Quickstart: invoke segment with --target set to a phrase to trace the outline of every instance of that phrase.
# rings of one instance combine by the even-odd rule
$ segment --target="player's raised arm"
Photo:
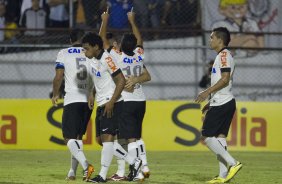
[[[130,24],[132,28],[133,33],[137,40],[137,45],[143,46],[143,42],[141,34],[136,24],[135,19],[135,13],[133,11],[133,7],[130,12],[127,13],[128,19]]]
[[[109,39],[108,41],[106,34],[107,36],[107,28],[109,17],[109,8],[108,6],[106,12],[103,12],[103,14],[101,16],[102,21],[100,29],[99,34],[101,37],[103,41],[103,45],[104,49],[108,49],[110,46]]]

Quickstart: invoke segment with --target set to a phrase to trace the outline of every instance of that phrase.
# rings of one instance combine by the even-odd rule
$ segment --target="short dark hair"
[[[127,52],[128,53],[133,52],[136,47],[137,43],[137,40],[135,36],[133,36],[135,35],[131,33],[127,33],[123,35],[121,43],[121,49],[123,52]]]
[[[97,34],[92,32],[89,32],[85,34],[82,39],[82,44],[88,43],[89,45],[93,46],[98,45],[99,49],[103,49],[103,42],[101,37]]]
[[[70,38],[71,42],[75,42],[80,40],[83,36],[85,34],[84,30],[80,29],[74,29],[72,30],[71,30],[70,34]]]
[[[227,46],[228,46],[229,43],[231,39],[230,37],[230,33],[228,29],[225,27],[220,27],[213,29],[214,34],[215,32],[216,37],[222,40],[223,40],[224,45]]]

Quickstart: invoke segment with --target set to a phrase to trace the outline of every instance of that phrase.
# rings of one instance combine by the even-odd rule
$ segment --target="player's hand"
[[[135,22],[135,13],[133,11],[133,6],[131,10],[131,11],[127,13],[128,19],[131,24]]]
[[[124,91],[128,92],[133,93],[134,89],[134,86],[128,87],[125,86],[124,89]]]
[[[88,106],[91,111],[94,107],[94,96],[93,95],[89,95],[88,100]]]
[[[107,118],[111,118],[113,115],[113,113],[114,103],[110,101],[106,103],[105,106],[103,114],[104,117],[106,115]]]
[[[195,98],[195,102],[199,103],[202,102],[207,98],[208,98],[209,94],[208,90],[206,90],[201,92],[200,92],[196,99]]]
[[[54,95],[56,96],[53,96],[51,100],[52,100],[52,102],[53,106],[57,107],[58,105],[58,103],[59,95]]]
[[[109,7],[106,8],[108,9],[104,12],[103,12],[101,16],[102,22],[108,21],[109,17]]]
[[[207,110],[208,112],[209,106],[210,104],[208,102],[202,109],[202,114],[206,114]]]
[[[129,88],[134,87],[134,85],[138,82],[136,77],[132,76],[128,76],[126,79],[125,89],[126,88],[131,89]]]

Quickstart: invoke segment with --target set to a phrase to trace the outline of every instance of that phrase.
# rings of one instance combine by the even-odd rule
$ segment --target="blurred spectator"
[[[18,35],[18,31],[16,29],[18,28],[16,23],[13,21],[13,17],[11,15],[7,14],[6,8],[6,4],[4,1],[0,1],[0,28],[4,29],[8,29],[6,30],[1,30],[0,33],[0,40],[1,42],[5,41],[5,40],[9,42],[16,43],[16,36]]]
[[[48,21],[47,12],[42,8],[40,8],[39,3],[40,0],[32,0],[32,4],[31,8],[26,9],[23,15],[22,19],[20,23],[20,26],[28,29],[45,29]],[[46,31],[31,31],[27,30],[24,34],[26,35],[33,36],[40,36],[46,33],[44,32]]]
[[[20,0],[22,1],[21,6],[21,18],[26,9],[29,9],[32,5],[32,0]],[[47,0],[39,0],[39,7],[45,9],[46,12],[49,12],[49,7],[46,1]]]
[[[164,11],[161,22],[162,22],[163,25],[194,25],[197,20],[197,19],[199,4],[197,0],[166,0],[164,7]]]
[[[20,19],[21,14],[20,11],[22,0],[6,0],[7,4],[6,3],[6,8],[7,16],[11,17],[12,21],[18,23]]]
[[[147,0],[149,1],[148,4],[149,16],[150,22],[150,26],[153,28],[158,28],[160,26],[161,10],[164,4],[163,2],[165,1],[161,0]]]
[[[128,22],[127,13],[131,10],[132,6],[133,0],[109,0],[107,1],[109,8],[110,6],[110,14],[111,14],[109,22],[109,27],[112,28],[125,28],[128,26]]]
[[[83,10],[84,8],[84,13],[86,21],[86,25],[92,28],[99,28],[100,16],[102,13],[100,9],[100,6],[101,0],[82,0]]]
[[[6,9],[5,2],[0,2],[0,29],[5,29]],[[0,42],[3,42],[5,38],[4,30],[0,30]]]
[[[17,38],[18,34],[19,36],[18,26],[16,22],[14,22],[13,17],[9,16],[7,16],[5,20],[5,27],[7,30],[5,32],[5,39],[9,41],[11,43],[17,43],[19,42]]]
[[[47,2],[50,8],[49,21],[49,26],[55,28],[64,28],[69,27],[69,20],[68,5],[69,1],[67,0],[47,0]]]
[[[143,28],[147,28],[149,23],[148,18],[149,11],[148,8],[148,4],[149,0],[133,0],[134,13],[136,14],[136,22],[138,26],[138,27]]]

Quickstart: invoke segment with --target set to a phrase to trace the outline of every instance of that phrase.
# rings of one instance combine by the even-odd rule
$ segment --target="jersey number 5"
[[[85,80],[87,77],[87,68],[84,64],[83,62],[87,62],[85,60],[85,58],[76,58],[76,66],[79,71],[77,74],[77,78],[80,80]]]

